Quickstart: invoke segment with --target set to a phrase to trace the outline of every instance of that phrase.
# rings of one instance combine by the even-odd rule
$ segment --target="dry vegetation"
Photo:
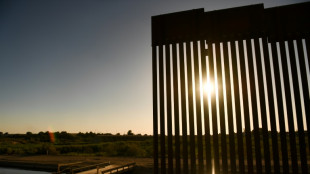
[[[97,134],[91,132],[85,133],[72,134],[65,132],[54,132],[56,133],[42,132],[35,134],[29,132],[25,134],[16,134],[0,133],[0,166],[5,167],[13,167],[34,170],[38,170],[54,172],[57,170],[57,165],[61,163],[82,162],[89,164],[94,164],[98,163],[111,162],[111,164],[119,164],[119,165],[136,162],[137,166],[135,173],[152,173],[152,136],[144,135],[134,135],[130,130],[127,135]]]

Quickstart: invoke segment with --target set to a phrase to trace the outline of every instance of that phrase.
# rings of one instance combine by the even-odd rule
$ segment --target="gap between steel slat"
[[[289,51],[291,62],[290,60],[292,72],[292,76],[294,88],[295,101],[296,111],[297,123],[298,129],[299,147],[300,153],[301,167],[302,173],[308,173],[307,164],[307,158],[305,146],[304,128],[303,125],[302,112],[300,96],[299,83],[298,79],[297,66],[297,60],[295,54],[293,42],[293,40],[289,41],[288,40]]]
[[[159,88],[160,112],[160,144],[161,162],[161,174],[165,174],[166,172],[166,158],[165,141],[165,114],[164,95],[164,74],[163,65],[164,67],[163,60],[163,45],[160,45],[159,48]]]
[[[208,99],[208,95],[204,93],[203,94],[203,106],[204,116],[205,134],[205,145],[206,153],[205,151],[206,157],[206,173],[211,173],[212,169],[211,156],[211,152],[210,133],[210,125],[209,118]],[[205,42],[204,40],[200,40],[201,56],[201,63],[202,79],[202,83],[205,84],[207,83],[207,76],[206,57]]]
[[[229,63],[228,48],[228,42],[224,42],[223,44],[223,48],[224,62],[223,61],[225,72],[226,91],[227,107],[228,126],[229,134],[229,138],[230,162],[231,173],[236,173],[236,166],[235,145],[234,126],[233,121],[232,102],[232,97],[231,93],[233,92],[231,89],[230,69]]]
[[[247,161],[248,173],[253,173],[253,163],[252,148],[252,144],[250,126],[250,122],[249,107],[249,103],[247,91],[247,84],[246,75],[245,60],[244,49],[243,40],[238,40],[239,45],[240,45],[239,49],[240,57],[241,77],[242,82],[243,100],[244,115],[245,133],[246,143],[247,157]]]
[[[218,94],[219,110],[221,134],[221,149],[222,165],[222,169],[223,173],[227,173],[228,172],[227,161],[227,155],[226,136],[225,115],[224,102],[223,88],[222,73],[222,64],[220,50],[220,43],[218,42],[219,43],[215,43],[216,55],[217,77],[218,89]]]
[[[276,171],[280,171],[279,156],[278,147],[278,134],[276,124],[276,118],[275,120],[276,115],[275,110],[276,109],[274,101],[275,100],[273,94],[272,80],[271,75],[272,75],[271,68],[271,58],[270,58],[268,53],[269,51],[268,46],[268,42],[266,37],[265,36],[262,40],[264,58],[266,75],[267,88],[268,92],[269,112],[271,132],[272,144],[273,164],[274,173]],[[286,170],[283,170],[288,172],[287,153],[286,156],[286,158],[284,153],[284,156],[281,157],[287,161],[283,161],[283,166],[286,167]],[[272,50],[272,54],[276,56],[272,59],[276,59],[277,57],[276,54],[277,54],[276,50]],[[286,148],[286,140],[284,145],[281,142],[281,146]],[[285,131],[284,133],[284,138],[285,136]]]
[[[281,43],[280,41],[280,50],[282,62],[283,67],[282,65],[284,80],[285,92],[287,112],[289,131],[290,148],[291,154],[291,161],[290,159],[292,166],[292,173],[298,173],[297,155],[296,146],[296,142],[295,133],[293,116],[292,105],[290,87],[289,76],[286,52],[285,49],[285,44],[283,40]],[[283,150],[285,149],[282,149],[282,153],[284,153]],[[281,128],[281,123],[280,125],[280,130]],[[281,139],[281,143],[282,145],[282,141]]]
[[[213,149],[214,169],[215,173],[219,173],[219,152],[218,135],[217,120],[216,101],[216,97],[215,93],[211,95],[211,99],[212,115],[213,134]],[[208,49],[209,67],[209,73],[210,81],[214,83],[215,84],[214,68],[213,51],[213,46],[211,42],[208,42]]]
[[[267,118],[265,98],[264,85],[263,73],[262,64],[261,58],[262,58],[261,54],[260,49],[259,39],[257,38],[255,39],[254,40],[254,44],[256,59],[258,82],[258,86],[259,90],[260,98],[261,114],[262,130],[263,143],[264,151],[264,157],[265,169],[265,173],[271,173],[270,155],[269,144],[269,139],[267,122]]]
[[[258,117],[257,98],[256,93],[256,89],[254,66],[253,54],[251,40],[249,39],[250,40],[246,40],[247,50],[248,63],[250,87],[251,98],[252,108],[253,125],[254,129],[253,130],[255,147],[256,167],[256,171],[258,174],[262,173],[262,165],[260,139],[259,130]]]
[[[174,116],[175,134],[175,145],[174,143],[175,149],[175,170],[177,174],[181,173],[180,172],[180,140],[179,121],[179,100],[178,91],[179,87],[178,86],[178,82],[177,59],[177,55],[176,44],[172,44],[172,56],[173,74],[173,83],[174,105]]]
[[[188,92],[188,105],[189,121],[190,139],[190,150],[191,172],[189,173],[193,174],[196,173],[196,162],[195,145],[194,118],[193,99],[193,93],[192,74],[191,53],[191,51],[190,42],[187,42],[186,45],[186,52],[187,66],[187,70]]]
[[[188,174],[188,152],[187,127],[187,123],[186,104],[186,93],[185,88],[186,84],[185,77],[185,67],[184,60],[185,62],[184,53],[184,46],[182,42],[179,46],[179,53],[180,67],[180,71],[181,89],[181,95],[182,121],[182,148],[183,168],[183,172],[184,174]]]
[[[194,61],[194,65],[195,83],[195,87],[196,109],[196,114],[197,124],[196,122],[197,128],[197,137],[198,155],[198,173],[201,174],[203,173],[203,167],[204,169],[203,160],[203,152],[202,133],[202,127],[201,110],[201,106],[200,89],[201,83],[200,85],[199,70],[199,63],[198,50],[198,46],[197,42],[199,41],[195,41],[193,42],[193,46],[194,58],[193,56]]]
[[[305,101],[306,113],[307,128],[308,134],[308,145],[309,147],[308,148],[310,149],[310,130],[309,132],[310,126],[310,110],[309,112],[310,107],[306,107],[309,106]],[[305,51],[307,52],[308,60],[307,65],[308,63],[308,67],[310,67],[309,65],[310,55],[310,43],[309,34],[308,37],[305,39],[306,49]],[[310,99],[310,95],[309,95],[310,91],[308,89],[303,91],[308,91],[308,96],[306,95],[304,95],[304,98],[308,97],[307,98],[309,103],[310,101],[309,101]],[[305,59],[306,60],[304,56],[304,63],[305,67],[306,65]],[[306,86],[307,83],[302,83]],[[306,73],[303,75],[306,75],[307,71]],[[309,83],[308,85],[310,85]]]
[[[233,72],[234,85],[235,103],[236,123],[237,127],[237,131],[238,151],[238,159],[239,171],[241,174],[245,173],[244,160],[244,155],[243,138],[242,127],[241,114],[240,99],[239,90],[239,86],[238,77],[239,79],[238,70],[237,60],[236,51],[236,45],[234,40],[232,43],[231,41],[231,56]]]
[[[158,172],[158,109],[157,100],[158,96],[157,91],[157,52],[156,46],[153,46],[152,49],[152,67],[153,85],[153,147],[154,153],[153,151],[154,159],[154,174],[158,174],[159,170]]]
[[[170,56],[170,44],[166,45],[165,53],[166,55],[166,94],[167,120],[167,125],[168,143],[168,173],[171,174],[173,173],[173,155],[172,130],[172,115],[171,92],[171,70],[170,65],[171,67]]]

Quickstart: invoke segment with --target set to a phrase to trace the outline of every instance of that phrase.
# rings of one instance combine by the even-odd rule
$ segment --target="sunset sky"
[[[46,131],[87,132],[91,131],[101,133],[118,133],[125,134],[129,129],[135,133],[152,134],[152,81],[151,48],[151,16],[192,9],[203,8],[208,11],[255,4],[264,3],[265,8],[301,2],[304,1],[282,0],[267,0],[263,1],[255,0],[197,0],[193,1],[177,0],[170,1],[158,0],[91,0],[28,0],[0,0],[0,132],[18,133]]]

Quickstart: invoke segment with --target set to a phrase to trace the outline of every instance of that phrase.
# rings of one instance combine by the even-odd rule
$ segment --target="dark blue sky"
[[[130,129],[137,133],[152,134],[151,39],[151,16],[179,11],[202,8],[208,11],[260,3],[264,3],[266,7],[276,6],[295,3],[303,1],[276,0],[268,1],[241,0],[231,1],[208,0],[192,1],[137,0],[107,0],[103,1],[75,0],[31,0],[27,1],[5,0],[0,0],[0,132],[22,133],[29,131],[35,132],[48,130],[55,131],[82,132],[89,131],[100,132],[125,133]]]

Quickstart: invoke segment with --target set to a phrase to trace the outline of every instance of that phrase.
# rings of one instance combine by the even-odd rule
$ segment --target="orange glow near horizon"
[[[50,142],[54,143],[55,141],[55,136],[53,132],[49,131],[48,131],[50,139]]]

